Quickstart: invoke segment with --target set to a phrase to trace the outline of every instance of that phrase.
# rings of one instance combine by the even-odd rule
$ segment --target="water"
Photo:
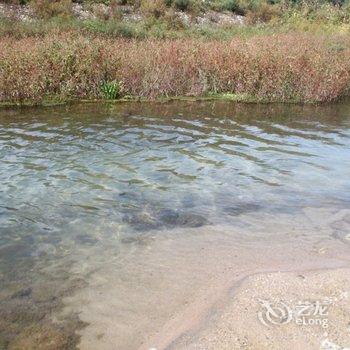
[[[153,258],[146,254],[145,247],[155,247],[162,242],[162,256],[156,263],[170,259],[169,243],[197,247],[202,238],[209,246],[224,245],[257,247],[263,238],[269,244],[269,229],[257,230],[266,221],[300,226],[306,207],[324,211],[325,215],[348,209],[350,204],[350,103],[324,106],[266,106],[240,105],[224,102],[174,102],[169,104],[133,103],[102,105],[90,104],[48,108],[4,109],[0,111],[0,224],[0,349],[15,345],[26,346],[24,340],[45,344],[45,337],[34,340],[27,334],[49,334],[51,339],[57,339],[58,348],[73,348],[79,340],[74,331],[85,326],[75,312],[64,315],[60,329],[48,315],[55,310],[62,309],[62,299],[92,284],[90,278],[95,271],[107,271],[107,265],[115,264],[119,276],[128,276],[141,263],[136,258],[142,256],[145,264]],[[300,233],[337,240],[347,247],[345,219],[330,231],[319,221],[315,226],[296,230]],[[219,233],[208,236],[208,230],[221,226],[231,227],[237,234]],[[137,278],[133,287],[124,286],[124,297],[141,282]],[[189,271],[182,281],[194,278]],[[189,251],[181,256],[188,259]]]

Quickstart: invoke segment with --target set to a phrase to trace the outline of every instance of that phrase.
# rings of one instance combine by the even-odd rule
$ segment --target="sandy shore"
[[[246,278],[239,287],[231,293],[231,300],[207,322],[203,323],[196,332],[182,335],[167,348],[176,349],[270,349],[318,349],[337,350],[350,348],[350,269],[344,269],[280,273],[260,274]],[[262,302],[268,302],[273,311],[262,305]]]
[[[347,237],[350,220],[349,211],[314,209],[307,208],[300,214],[253,214],[239,218],[234,226],[208,226],[190,229],[179,229],[142,235],[119,251],[113,259],[108,250],[97,252],[72,268],[75,274],[96,262],[92,256],[99,256],[99,268],[89,273],[88,286],[65,300],[65,309],[57,318],[78,314],[80,319],[88,325],[78,332],[81,337],[79,348],[84,350],[97,349],[101,350],[200,349],[335,349],[350,348],[350,253],[350,247]],[[298,324],[296,310],[306,303],[311,303],[307,309],[313,315],[305,317],[307,324]],[[270,305],[269,313],[261,304],[262,300]],[[322,327],[320,319],[327,319],[328,327]],[[259,319],[259,311],[264,322]]]

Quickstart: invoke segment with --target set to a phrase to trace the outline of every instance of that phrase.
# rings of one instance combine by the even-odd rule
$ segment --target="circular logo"
[[[271,305],[271,303],[265,300],[259,300],[263,310],[258,312],[258,318],[263,324],[267,326],[272,325],[281,325],[289,323],[292,319],[293,313],[289,306],[283,302],[279,302],[278,305]]]

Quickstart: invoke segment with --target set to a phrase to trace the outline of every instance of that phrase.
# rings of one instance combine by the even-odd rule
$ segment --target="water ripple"
[[[274,109],[244,106],[243,110],[230,104],[214,106],[181,104],[176,106],[125,104],[113,107],[89,106],[37,110],[34,114],[18,111],[8,116],[6,110],[0,111],[0,225],[10,231],[0,237],[5,242],[14,239],[48,237],[48,232],[55,232],[55,239],[67,240],[73,225],[78,232],[81,225],[96,225],[96,217],[118,227],[113,233],[105,231],[105,235],[116,235],[118,230],[142,227],[157,228],[160,220],[200,223],[199,215],[211,223],[235,218],[227,212],[241,213],[239,208],[294,208],[312,203],[321,203],[331,198],[349,202],[350,179],[350,124],[348,116],[337,111],[331,117],[319,112],[283,110],[283,116]],[[185,218],[184,213],[194,216]]]

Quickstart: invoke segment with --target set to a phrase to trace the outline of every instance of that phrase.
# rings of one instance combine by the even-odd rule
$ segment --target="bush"
[[[143,33],[138,31],[136,26],[129,23],[120,22],[112,20],[104,21],[91,20],[89,21],[84,21],[82,25],[82,30],[90,33],[97,34],[101,34],[105,36],[113,37],[134,38],[143,38]]]
[[[307,18],[311,20],[326,23],[339,24],[344,23],[348,23],[350,15],[349,11],[347,11],[347,7],[345,4],[343,8],[329,4],[324,4],[316,8],[309,9],[307,12]]]
[[[104,81],[101,85],[101,91],[105,99],[114,100],[120,97],[121,95],[121,83],[116,81],[108,82]]]
[[[6,1],[2,1],[6,4],[21,5],[26,5],[28,2],[28,0],[4,0]]]
[[[99,98],[102,94],[107,98],[118,98],[121,94],[121,84],[116,82],[123,82],[123,94],[127,95],[152,98],[164,96],[202,96],[213,93],[227,93],[250,96],[258,100],[271,101],[329,101],[337,99],[349,93],[350,83],[350,38],[328,37],[296,34],[253,37],[245,40],[235,39],[225,42],[182,39],[183,40],[155,40],[133,41],[121,39],[89,38],[79,35],[62,34],[38,38],[29,38],[17,40],[6,38],[0,38],[0,101],[11,101],[15,102],[32,101],[40,103],[45,96],[60,96],[64,98]]]
[[[33,10],[37,17],[46,19],[57,16],[66,17],[70,17],[72,14],[72,0],[60,0],[56,1],[46,0],[31,0],[30,5],[33,9]]]
[[[167,29],[174,30],[180,30],[185,28],[186,26],[182,19],[181,18],[178,13],[171,8],[167,11],[166,12],[163,19],[167,25]]]
[[[150,17],[159,18],[164,15],[166,10],[166,6],[163,0],[142,0],[141,3],[141,10],[143,14],[147,17]]]
[[[217,11],[224,11],[241,12],[239,4],[237,0],[216,0],[211,3],[211,8]]]
[[[276,18],[280,17],[280,13],[281,14],[279,10],[276,6],[268,4],[268,3],[263,2],[253,7],[252,9],[247,11],[247,19],[248,23],[255,24],[255,23],[264,22],[268,22],[275,18]]]
[[[173,3],[176,9],[177,9],[181,11],[185,11],[189,9],[190,4],[190,0],[174,0]]]

